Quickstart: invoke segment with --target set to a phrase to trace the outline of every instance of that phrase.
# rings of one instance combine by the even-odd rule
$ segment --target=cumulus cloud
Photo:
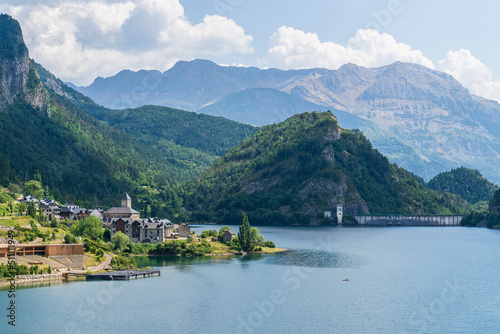
[[[251,45],[253,38],[232,20],[221,16],[206,16],[199,24],[192,24],[184,14],[184,9],[178,0],[140,0],[121,2],[109,0],[72,0],[63,2],[45,2],[41,1],[21,2],[15,5],[0,5],[0,11],[9,13],[20,22],[32,57],[64,80],[72,81],[77,84],[90,84],[95,77],[112,75],[125,68],[135,70],[147,68],[166,69],[173,65],[177,60],[198,57],[217,56],[235,53],[250,53],[254,51]]]
[[[439,69],[451,75],[466,87],[473,93],[483,97],[500,101],[500,81],[494,78],[493,72],[484,64],[480,60],[473,56],[469,50],[462,49],[457,51],[449,51],[445,59],[439,61]]]
[[[366,67],[375,67],[387,65],[397,61],[416,63],[435,69],[433,62],[423,55],[422,51],[413,49],[410,45],[396,41],[394,37],[388,34],[369,29],[361,29],[356,32],[355,36],[349,39],[346,46],[327,41],[322,43],[316,33],[309,33],[289,27],[282,26],[270,37],[270,44],[266,57],[260,60],[260,65],[287,69],[296,68],[308,68],[319,67],[331,69],[336,69],[349,62]],[[500,101],[500,80],[494,77],[493,72],[484,64],[467,50],[462,49],[457,51],[448,51],[446,58],[438,62],[438,69],[451,75],[474,94],[495,100]]]
[[[413,50],[409,45],[398,42],[392,36],[385,33],[381,34],[374,30],[368,29],[360,29],[348,42],[346,47],[332,42],[321,42],[316,33],[308,33],[289,27],[282,26],[271,37],[267,57],[263,60],[263,64],[284,68],[302,68],[321,67],[335,69],[346,63],[351,62],[361,66],[372,67],[386,65],[396,61],[410,62],[421,64],[430,68],[434,68],[433,63],[418,50]]]

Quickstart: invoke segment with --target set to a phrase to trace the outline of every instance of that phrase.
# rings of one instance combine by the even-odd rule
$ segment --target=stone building
[[[181,237],[185,238],[190,237],[191,233],[190,228],[186,223],[181,223],[177,228],[177,232],[179,237]]]
[[[77,206],[67,206],[63,208],[62,208],[59,214],[60,218],[60,220],[68,219],[71,221],[77,220],[81,220],[86,217],[88,216],[88,212],[86,208],[84,208]]]
[[[89,216],[93,216],[97,218],[102,221],[103,219],[103,215],[104,211],[101,209],[97,207],[95,207],[90,209],[89,210]]]
[[[45,217],[47,217],[50,222],[53,219],[57,219],[55,220],[60,221],[61,219],[60,214],[61,210],[59,206],[50,204],[51,205],[46,205],[43,209],[43,213]]]
[[[222,241],[223,243],[227,243],[228,241],[232,241],[236,236],[235,232],[231,230],[226,229],[222,235]]]
[[[121,200],[121,207],[113,207],[103,213],[103,220],[107,220],[115,218],[127,218],[136,220],[140,219],[140,213],[131,207],[131,198],[126,192],[124,196]]]
[[[172,236],[174,225],[167,219],[152,218],[144,219],[120,218],[111,218],[109,225],[111,237],[119,231],[120,231],[126,235],[135,243],[157,243],[159,242],[164,243],[166,239]]]

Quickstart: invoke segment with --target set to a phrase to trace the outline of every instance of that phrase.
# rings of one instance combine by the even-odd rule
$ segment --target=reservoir
[[[497,333],[500,322],[500,265],[500,231],[477,228],[453,227],[259,227],[261,234],[289,252],[241,257],[142,257],[137,260],[141,267],[149,266],[162,272],[160,276],[126,281],[96,281],[59,283],[33,288],[18,288],[16,292],[16,330],[7,324],[8,291],[0,291],[0,308],[4,310],[0,322],[0,333],[283,333]],[[217,225],[198,225],[193,228],[198,233],[206,229],[220,229]]]

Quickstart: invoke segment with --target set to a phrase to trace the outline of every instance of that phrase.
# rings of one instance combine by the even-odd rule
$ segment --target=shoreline
[[[288,251],[288,249],[280,248],[275,248],[275,251],[270,251],[242,252],[230,253],[232,252],[218,253],[208,253],[203,255],[193,256],[189,256],[178,254],[174,255],[164,254],[131,254],[128,256],[135,257],[142,257],[140,256],[149,257],[165,256],[180,257],[189,257],[212,256],[237,256],[254,255],[273,254]]]
[[[28,285],[28,283],[35,283],[55,281],[62,281],[66,279],[62,276],[62,273],[59,274],[50,274],[50,276],[42,275],[33,275],[34,276],[43,276],[41,277],[27,277],[32,275],[23,275],[21,276],[24,276],[20,278],[16,277],[15,280],[15,284],[16,288],[20,285]],[[0,281],[0,291],[2,291],[4,287],[6,287],[10,286],[10,279],[6,278],[2,278]]]
[[[68,279],[64,277],[62,272],[55,274],[27,275],[16,276],[15,283],[16,288],[33,284],[47,282],[59,282],[68,281]],[[258,255],[273,254],[288,251],[288,249],[280,248],[276,248],[275,251],[268,252],[264,251],[251,252],[221,253],[209,253],[202,256],[215,257],[220,256],[222,257],[254,255]],[[129,254],[133,257],[151,257],[170,256],[192,258],[201,256],[183,256],[179,254],[178,255],[146,254]],[[10,286],[10,278],[0,278],[0,291],[3,291]],[[90,270],[94,273],[102,271],[103,270],[98,266],[84,270],[78,270],[83,272],[89,270]]]

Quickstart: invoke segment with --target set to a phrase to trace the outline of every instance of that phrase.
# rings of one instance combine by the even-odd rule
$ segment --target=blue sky
[[[369,67],[386,65],[397,60],[414,62],[451,74],[474,93],[500,101],[500,37],[497,33],[500,23],[496,16],[500,10],[500,3],[488,1],[372,0],[329,1],[325,0],[298,1],[294,0],[51,0],[2,0],[0,11],[11,15],[20,21],[32,57],[62,79],[80,85],[88,85],[98,76],[111,76],[123,69],[149,69],[168,70],[176,61],[197,58],[209,59],[221,64],[265,67],[292,68],[323,67],[335,69],[348,61]]]

